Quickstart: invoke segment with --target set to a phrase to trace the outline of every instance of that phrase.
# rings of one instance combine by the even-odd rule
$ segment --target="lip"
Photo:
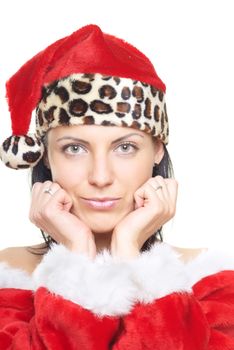
[[[109,210],[114,208],[117,204],[120,199],[121,198],[111,197],[107,197],[89,198],[85,198],[81,197],[81,198],[83,201],[89,208],[97,210]]]

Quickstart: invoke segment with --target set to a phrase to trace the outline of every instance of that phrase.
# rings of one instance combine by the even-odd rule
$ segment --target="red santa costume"
[[[100,252],[93,261],[86,256],[73,253],[62,245],[53,245],[31,276],[19,269],[13,269],[4,263],[0,264],[0,350],[12,349],[55,350],[74,349],[81,350],[141,350],[145,349],[172,350],[234,350],[234,255],[215,251],[205,251],[196,258],[185,264],[171,247],[164,243],[158,243],[132,261],[112,257],[108,251]],[[49,128],[61,125],[96,124],[101,125],[116,125],[138,128],[159,138],[166,144],[168,135],[167,117],[164,97],[165,86],[158,76],[149,60],[135,48],[119,39],[103,33],[97,26],[89,25],[53,44],[26,63],[7,83],[8,100],[11,112],[13,135],[3,142],[0,153],[7,166],[17,169],[33,166],[42,158],[44,149],[41,140]],[[36,106],[36,135],[27,135],[32,111]]]
[[[141,350],[146,349],[175,350],[179,349],[194,350],[234,350],[234,266],[233,257],[210,251],[205,252],[187,264],[182,263],[178,256],[168,245],[162,243],[154,246],[139,257],[131,261],[122,261],[112,258],[107,251],[98,255],[94,261],[86,257],[71,252],[61,245],[54,246],[45,256],[31,277],[22,271],[11,268],[4,263],[0,265],[0,349],[35,349],[62,350],[66,349],[99,350]]]

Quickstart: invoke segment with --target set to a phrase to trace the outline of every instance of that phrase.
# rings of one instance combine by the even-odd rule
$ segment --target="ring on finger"
[[[43,192],[46,193],[51,194],[49,195],[53,196],[53,192],[51,188],[46,188],[46,190],[45,188]]]
[[[157,187],[152,186],[155,191],[158,191],[159,189],[163,189],[163,186],[162,185],[158,185]]]

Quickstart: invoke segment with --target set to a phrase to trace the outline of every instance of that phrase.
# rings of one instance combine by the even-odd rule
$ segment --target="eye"
[[[62,147],[63,152],[64,152],[71,155],[77,154],[81,154],[86,153],[86,151],[84,147],[78,144],[68,144],[70,145],[66,145]]]
[[[130,154],[135,152],[139,149],[138,148],[134,143],[128,142],[126,142],[121,144],[114,150],[119,153]]]

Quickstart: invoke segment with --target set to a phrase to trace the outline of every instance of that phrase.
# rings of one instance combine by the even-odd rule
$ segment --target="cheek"
[[[77,167],[74,167],[69,165],[64,162],[59,162],[55,164],[57,165],[56,166],[52,164],[51,167],[52,178],[54,182],[58,183],[64,190],[68,190],[72,188],[78,184],[82,183],[83,178],[87,175],[83,173],[82,170]]]
[[[152,177],[152,162],[135,162],[137,163],[132,164],[134,163],[124,164],[125,165],[121,167],[121,174],[119,171],[119,178],[121,182],[125,185],[126,189],[127,189],[134,192],[150,178]]]

